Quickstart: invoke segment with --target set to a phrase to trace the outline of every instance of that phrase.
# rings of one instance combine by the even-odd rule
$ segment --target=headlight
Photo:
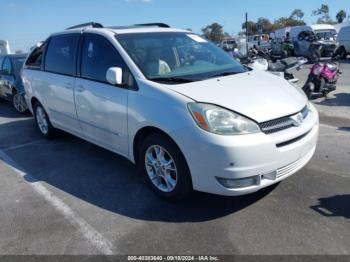
[[[236,135],[256,133],[260,132],[260,129],[258,125],[252,121],[238,114],[220,107],[214,105],[201,103],[189,103],[188,106],[190,112],[197,124],[203,129],[207,131],[215,134],[224,135]]]

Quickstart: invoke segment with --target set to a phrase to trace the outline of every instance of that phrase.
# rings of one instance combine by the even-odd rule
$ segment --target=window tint
[[[12,64],[10,58],[6,57],[4,61],[2,66],[2,70],[6,71],[8,75],[9,74],[12,72]]]
[[[33,69],[40,69],[42,64],[42,60],[44,51],[47,45],[47,42],[46,42],[41,45],[41,46],[34,48],[27,60],[26,62],[26,66]]]
[[[70,75],[74,75],[75,67],[75,62],[74,64],[79,35],[62,35],[58,36],[52,37],[50,41],[45,59],[45,70],[51,72]]]
[[[109,42],[108,40],[101,36],[89,34],[86,34],[84,41],[82,53],[81,72],[82,77],[104,82],[106,82],[106,74],[107,70],[111,67],[120,67],[124,69],[126,67],[124,62],[121,56]]]

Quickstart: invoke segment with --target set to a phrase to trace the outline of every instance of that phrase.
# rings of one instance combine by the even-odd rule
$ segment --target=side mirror
[[[106,74],[106,78],[107,82],[113,85],[122,85],[123,83],[123,72],[121,68],[117,67],[112,67],[110,68],[109,68]]]

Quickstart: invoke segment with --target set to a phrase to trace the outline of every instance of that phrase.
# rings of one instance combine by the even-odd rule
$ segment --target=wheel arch
[[[33,96],[30,101],[31,103],[32,108],[34,109],[34,105],[37,103],[40,103],[41,104],[39,100],[40,99],[38,99],[34,96]]]
[[[180,147],[176,142],[168,133],[157,127],[151,126],[145,126],[138,130],[135,135],[133,140],[132,147],[133,159],[136,165],[137,164],[138,164],[139,159],[138,158],[139,154],[139,150],[142,142],[146,137],[152,134],[160,134],[165,136],[166,137],[173,143],[177,146],[184,158],[185,159],[186,159]],[[187,166],[189,165],[186,162]]]

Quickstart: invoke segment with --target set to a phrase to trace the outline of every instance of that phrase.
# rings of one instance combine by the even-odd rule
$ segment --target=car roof
[[[51,35],[58,35],[76,33],[81,33],[82,31],[93,32],[111,33],[112,32],[115,34],[122,34],[141,33],[145,33],[168,32],[173,32],[194,33],[187,30],[182,29],[172,28],[165,24],[161,23],[144,24],[127,26],[111,26],[103,27],[100,23],[91,22],[85,24],[74,26],[63,31],[57,32]]]
[[[309,26],[314,30],[327,30],[334,29],[335,31],[335,27],[333,25],[325,24],[317,24]]]

